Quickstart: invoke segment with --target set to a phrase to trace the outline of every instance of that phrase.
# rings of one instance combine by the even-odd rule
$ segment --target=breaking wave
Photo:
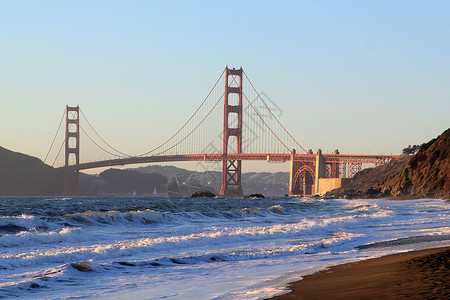
[[[119,282],[129,282],[130,275],[142,281],[142,286],[151,286],[169,292],[168,282],[181,286],[195,274],[197,280],[209,282],[214,274],[222,274],[230,278],[236,275],[254,278],[272,276],[274,268],[285,275],[290,268],[316,268],[323,265],[355,258],[358,253],[366,257],[394,251],[415,248],[418,244],[450,242],[449,204],[437,200],[409,202],[358,200],[324,200],[308,198],[258,199],[245,200],[232,198],[188,200],[174,203],[163,199],[89,199],[75,198],[24,199],[21,207],[29,205],[23,214],[16,213],[19,209],[6,202],[0,204],[0,208],[11,213],[0,218],[0,297],[47,297],[47,291],[53,291],[56,298],[70,295],[82,286],[88,286],[93,290],[102,290],[113,277]],[[239,285],[239,279],[230,279],[229,285]],[[118,283],[113,292],[127,287]],[[96,296],[86,291],[85,298]],[[100,296],[108,297],[106,292]]]

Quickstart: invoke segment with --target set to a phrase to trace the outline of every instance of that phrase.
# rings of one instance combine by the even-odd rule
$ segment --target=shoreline
[[[379,299],[383,298],[392,299],[423,299],[427,298],[440,299],[450,299],[450,246],[395,254],[333,266],[313,274],[305,276],[302,280],[290,283],[286,286],[291,292],[270,298],[274,300],[305,299]]]

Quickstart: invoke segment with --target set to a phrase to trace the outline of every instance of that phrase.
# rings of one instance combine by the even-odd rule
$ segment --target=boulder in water
[[[92,265],[88,262],[73,262],[75,263],[71,263],[71,266],[79,271],[84,272],[89,272],[93,271],[93,269]]]
[[[194,192],[191,196],[192,198],[203,197],[216,197],[216,195],[209,191],[196,191],[198,192]]]
[[[265,198],[265,196],[261,194],[257,193],[253,194],[251,194],[247,196],[243,197],[246,198]]]

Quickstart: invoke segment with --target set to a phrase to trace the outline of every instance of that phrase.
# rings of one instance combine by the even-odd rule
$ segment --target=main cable
[[[45,157],[43,162],[45,163],[49,155],[54,144],[56,138],[60,129],[62,122],[64,118],[64,116],[66,113],[66,108],[63,113],[60,121],[58,127],[51,144],[49,149]],[[59,155],[59,151],[58,153],[57,157]]]
[[[80,108],[80,111],[82,115],[90,127],[99,138],[108,146],[113,150],[120,154],[121,154],[121,156],[117,155],[117,156],[122,157],[131,157],[133,156],[122,152],[118,150],[112,146],[101,137],[91,124]],[[88,134],[85,131],[86,135]],[[81,128],[81,125],[80,126]]]
[[[217,85],[225,72],[225,68],[219,78],[214,85],[206,97],[197,109],[185,123],[180,129],[176,132],[167,140],[159,146],[147,152],[137,156],[140,156],[138,157],[146,156],[151,153],[156,151],[165,145],[173,139],[177,134],[183,130],[186,126],[193,118],[204,104],[214,90]],[[166,151],[164,151],[160,153],[164,153]],[[172,149],[173,147],[169,148]]]
[[[258,116],[266,127],[271,131],[271,132],[285,148],[289,151],[290,151],[289,147],[287,146],[286,145],[276,134],[265,121],[259,113],[255,108],[242,89],[236,81],[236,80],[235,76],[232,80],[231,84],[234,82],[238,85],[241,92],[244,97],[248,103]],[[266,106],[269,110],[270,112],[270,109]]]
[[[57,155],[56,156],[54,161],[52,165],[51,166],[53,167],[55,165],[56,161],[57,160],[64,145],[66,141],[64,138],[62,145],[61,143],[61,145]]]
[[[76,123],[84,134],[87,136],[89,140],[93,143],[99,148],[105,152],[111,155],[118,157],[124,157],[120,155],[118,155],[109,151],[105,149],[93,140],[90,136],[84,129],[79,122],[76,122]],[[72,117],[75,118],[75,116],[74,112],[70,112],[72,113]]]
[[[224,92],[221,97],[220,96],[218,101],[217,101],[213,107],[202,120],[198,123],[196,127],[189,132],[186,136],[177,143],[171,147],[155,155],[159,155],[168,151],[172,149],[176,146],[178,145],[186,139],[202,124],[211,113],[217,106],[218,103],[220,103],[224,94]]]
[[[269,111],[278,123],[289,136],[305,153],[308,153],[297,141],[285,128],[278,119],[273,113],[262,98],[256,90],[252,83],[244,71],[243,72],[246,78],[258,96],[259,98]]]
[[[278,140],[288,151],[290,151],[289,147],[285,145],[285,144],[275,133],[268,125],[261,116],[258,111],[254,108],[253,104],[249,101],[246,95],[242,92],[245,98],[248,103],[256,113],[261,120],[264,124]]]

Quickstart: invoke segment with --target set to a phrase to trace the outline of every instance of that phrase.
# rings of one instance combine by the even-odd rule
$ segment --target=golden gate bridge
[[[109,143],[96,131],[79,106],[73,107],[67,105],[49,150],[44,160],[48,158],[64,119],[65,119],[65,136],[54,162],[55,164],[64,147],[64,166],[59,168],[65,173],[65,194],[80,194],[79,171],[89,169],[134,164],[187,161],[222,162],[222,170],[221,195],[238,196],[244,194],[241,183],[242,161],[290,162],[289,195],[308,195],[321,193],[321,187],[329,188],[330,184],[338,186],[363,168],[363,164],[381,165],[399,156],[392,155],[368,155],[340,154],[337,150],[332,154],[322,154],[320,148],[315,154],[310,150],[306,150],[288,131],[282,124],[267,102],[260,95],[242,68],[232,69],[226,67],[204,100],[186,122],[171,136],[157,147],[137,155],[130,155],[118,150]],[[84,134],[88,141],[112,158],[86,162],[80,161],[80,133]],[[86,126],[81,124],[80,117],[85,120]]]

